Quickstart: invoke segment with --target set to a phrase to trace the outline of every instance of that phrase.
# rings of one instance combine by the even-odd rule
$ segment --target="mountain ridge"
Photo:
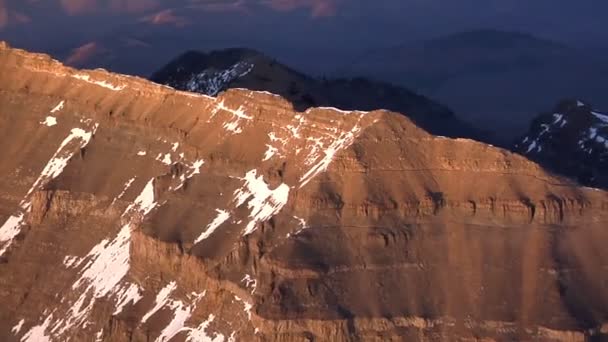
[[[181,92],[134,77],[67,68],[47,57],[6,48],[0,49],[0,143],[7,147],[0,163],[0,207],[1,225],[0,300],[0,337],[5,341],[82,340],[116,341],[177,340],[334,340],[373,339],[451,340],[477,337],[566,341],[606,335],[605,274],[594,272],[608,264],[602,248],[608,216],[608,193],[581,188],[567,179],[555,177],[522,156],[472,140],[441,138],[429,134],[401,115],[385,111],[347,112],[322,107],[297,113],[288,102],[272,94],[233,89],[213,97]]]
[[[385,109],[406,115],[417,124],[433,134],[454,137],[464,137],[488,142],[492,139],[472,125],[459,119],[449,108],[408,90],[391,84],[369,80],[361,77],[348,79],[319,79],[306,75],[263,54],[251,49],[236,48],[206,52],[189,51],[178,56],[150,77],[154,82],[171,86],[178,89],[191,91],[213,96],[224,90],[232,88],[243,88],[270,92],[278,94],[292,102],[297,110],[303,111],[312,107],[333,107],[345,110],[362,110],[366,111]]]

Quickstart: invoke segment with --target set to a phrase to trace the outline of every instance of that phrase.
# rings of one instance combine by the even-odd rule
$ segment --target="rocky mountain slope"
[[[380,82],[373,82],[362,78],[348,79],[315,79],[292,69],[256,51],[247,49],[227,49],[205,53],[190,51],[178,57],[151,76],[151,80],[158,83],[168,85],[177,89],[191,91],[213,96],[224,90],[234,88],[242,88],[269,92],[280,95],[294,104],[295,108],[302,111],[312,107],[333,107],[345,110],[360,110],[369,111],[379,109],[386,109],[405,114],[417,124],[432,133],[450,137],[464,137],[485,140],[489,138],[479,130],[457,118],[448,108],[405,89]]]
[[[552,111],[541,115],[532,122],[529,132],[515,144],[515,150],[524,155],[543,164],[556,171],[569,176],[586,185],[604,188],[608,187],[608,114],[601,113],[581,101],[576,100],[572,101],[563,101]]]
[[[602,54],[593,49],[577,49],[524,33],[493,30],[473,30],[441,37],[413,44],[407,44],[388,49],[375,50],[365,55],[355,58],[354,62],[343,70],[341,74],[366,76],[403,86],[444,103],[466,120],[485,130],[491,131],[508,143],[519,137],[536,113],[542,112],[558,99],[572,96],[586,99],[601,107],[607,107],[605,79],[608,75],[608,64]]]
[[[577,187],[569,181],[552,176],[524,157],[470,140],[444,138],[430,135],[404,116],[385,111],[348,112],[319,108],[298,112],[282,97],[248,90],[230,90],[213,97],[181,92],[136,78],[98,71],[75,71],[48,57],[0,46],[0,205],[0,341],[441,341],[500,340],[580,341],[608,335],[608,253],[603,246],[608,237],[608,193]]]

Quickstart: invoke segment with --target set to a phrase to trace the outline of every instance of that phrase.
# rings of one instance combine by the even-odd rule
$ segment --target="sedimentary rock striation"
[[[346,112],[331,108],[314,108],[301,113],[279,96],[246,90],[230,90],[211,97],[182,92],[135,78],[98,71],[81,71],[68,68],[47,57],[1,46],[0,54],[0,268],[0,341],[265,341],[504,340],[579,341],[608,334],[608,253],[604,247],[608,237],[608,195],[602,191],[585,188],[550,174],[526,158],[476,141],[436,137],[422,130],[404,116],[384,111]]]

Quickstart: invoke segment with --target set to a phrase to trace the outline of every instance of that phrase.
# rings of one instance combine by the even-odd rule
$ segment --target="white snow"
[[[24,222],[24,213],[20,213],[15,216],[10,216],[4,224],[0,228],[0,243],[5,243],[0,249],[0,256],[4,255],[12,243],[13,239],[18,235]]]
[[[115,201],[120,199],[124,196],[126,192],[130,187],[133,183],[135,181],[136,177],[133,177],[127,181],[123,187],[123,189],[119,195],[112,201],[112,204],[116,202]]]
[[[37,179],[28,191],[21,203],[22,209],[29,210],[30,205],[28,198],[35,190],[41,186],[44,181],[49,181],[55,178],[61,174],[76,151],[75,149],[69,150],[66,148],[74,142],[78,142],[78,148],[84,148],[89,143],[98,126],[99,125],[95,124],[93,130],[89,132],[79,128],[72,129],[69,135],[63,141],[57,150],[46,165]],[[14,238],[20,231],[24,218],[24,212],[10,216],[0,229],[0,243],[5,243],[0,249],[0,256],[3,255],[11,244]]]
[[[164,154],[164,156],[161,152],[155,159],[162,163],[169,166],[172,164],[171,154],[169,153]]]
[[[27,193],[26,197],[30,195],[44,180],[52,180],[62,173],[68,162],[77,150],[66,151],[66,147],[77,140],[79,143],[79,149],[86,147],[90,141],[98,126],[97,123],[94,127],[93,131],[86,131],[80,128],[74,128],[61,144],[53,156],[47,164],[35,182]]]
[[[139,287],[127,281],[120,285],[130,269],[130,241],[132,227],[145,217],[147,213],[155,207],[153,182],[152,178],[144,188],[133,204],[128,207],[123,214],[122,219],[128,216],[128,223],[124,224],[113,240],[105,239],[92,248],[86,256],[77,262],[76,266],[84,265],[79,272],[79,279],[72,284],[72,292],[80,294],[69,310],[59,318],[53,321],[53,314],[47,316],[43,324],[32,329],[29,336],[42,337],[52,323],[50,333],[54,336],[61,336],[70,329],[88,324],[86,320],[92,309],[97,299],[110,296],[117,305],[115,313],[120,313],[127,304],[138,302],[141,298]],[[73,266],[75,262],[67,262],[68,265]],[[140,215],[131,215],[136,213]]]
[[[190,165],[189,166],[189,171],[185,174],[180,176],[180,184],[174,189],[176,190],[181,189],[184,184],[184,183],[195,175],[200,174],[201,169],[205,162],[201,159],[195,161]],[[183,155],[181,155],[181,156],[183,160]]]
[[[240,281],[245,283],[245,285],[247,288],[252,287],[252,289],[251,293],[254,293],[257,286],[257,280],[253,278],[248,274],[246,274],[242,280]]]
[[[205,230],[194,242],[194,244],[196,244],[203,240],[207,238],[220,226],[230,218],[230,214],[226,211],[218,209],[216,209],[217,215],[215,219],[207,226]]]
[[[11,332],[15,335],[17,335],[20,331],[23,326],[23,325],[25,322],[24,318],[23,320],[22,318],[11,330]]]
[[[357,124],[353,129],[347,132],[341,132],[339,136],[333,140],[329,146],[323,151],[325,155],[319,156],[314,152],[308,157],[312,160],[317,161],[300,179],[300,188],[304,186],[321,172],[325,172],[333,160],[333,159],[337,153],[351,145],[360,131],[360,127]]]
[[[33,327],[21,338],[21,342],[51,342],[50,337],[46,335],[46,331],[50,324],[52,319],[52,315],[49,315],[42,324]]]
[[[229,68],[225,70],[219,70],[208,69],[198,74],[192,75],[186,84],[186,89],[189,91],[200,93],[212,96],[216,96],[221,91],[231,82],[239,78],[246,76],[253,69],[254,65],[246,62],[240,62],[233,65]]]
[[[220,111],[225,111],[232,114],[233,116],[232,120],[224,123],[223,127],[234,134],[238,134],[242,133],[242,128],[240,127],[242,120],[251,121],[253,118],[247,115],[243,107],[241,106],[235,110],[225,106],[223,99],[217,104],[215,108],[212,112],[211,119],[214,115]]]
[[[244,310],[247,315],[250,320],[251,318],[251,311],[253,307],[253,305],[240,298],[241,297],[234,295],[235,299],[240,302],[244,305]]]
[[[266,161],[270,159],[275,155],[279,153],[279,150],[275,147],[269,144],[267,144],[267,149],[264,155],[264,157],[262,161]]]
[[[96,338],[95,342],[102,342],[103,340],[103,330],[104,332],[103,327],[101,330],[96,333]]]
[[[329,110],[345,114],[357,113],[361,113],[366,114],[369,112],[363,111],[351,111],[343,110],[338,108],[332,107],[315,107],[317,108],[313,108],[309,109],[306,111],[307,113],[314,109],[323,110]]]
[[[214,338],[207,335],[206,331],[210,324],[214,321],[215,317],[213,314],[210,314],[207,319],[203,322],[196,328],[184,328],[183,331],[189,331],[188,336],[185,342],[221,342],[225,341],[225,337],[221,334],[215,334]]]
[[[96,299],[102,298],[112,293],[121,280],[125,277],[129,269],[130,244],[131,228],[129,223],[121,229],[116,238],[111,241],[104,239],[89,252],[87,256],[88,261],[84,266],[79,279],[72,286],[72,290],[79,290],[81,294],[77,301],[73,304],[65,318],[57,322],[54,326],[51,332],[60,335],[69,329],[82,324],[92,309]]]
[[[141,216],[146,216],[149,212],[155,208],[157,204],[155,201],[154,188],[154,179],[151,179],[146,185],[142,191],[130,206],[126,209],[125,214],[129,213],[133,209],[138,211],[143,215]]]
[[[86,82],[88,83],[97,85],[102,87],[108,89],[115,91],[119,91],[125,89],[127,85],[121,85],[117,86],[112,84],[105,81],[95,81],[91,79],[90,75],[76,74],[77,75],[72,75],[72,77]]]
[[[577,106],[580,107],[584,106],[585,105],[582,101],[578,100],[577,101]]]
[[[51,110],[50,113],[55,113],[59,111],[64,108],[65,101],[61,101],[58,105]]]
[[[74,256],[66,255],[63,260],[63,263],[66,268],[76,267],[79,266],[82,260],[82,259],[76,256]]]
[[[594,116],[603,122],[603,123],[608,124],[608,115],[599,113],[597,112],[592,112],[593,117]]]
[[[555,113],[553,115],[554,120],[552,124],[556,124],[560,122],[563,118],[564,117],[563,114]]]
[[[527,153],[529,153],[537,147],[537,142],[536,140],[532,142],[531,142],[526,152]]]
[[[201,167],[205,164],[204,160],[200,159],[192,163],[191,168],[192,170],[190,174],[190,177],[194,176],[192,175],[200,174]]]
[[[144,323],[158,311],[168,303],[171,293],[177,288],[177,284],[173,281],[168,284],[162,289],[159,292],[156,297],[154,307],[147,312],[142,318],[141,322]]]
[[[55,117],[51,116],[47,116],[44,121],[43,121],[39,123],[48,127],[51,127],[57,125],[57,120]]]
[[[271,190],[266,182],[264,181],[263,176],[257,176],[257,170],[253,169],[245,174],[245,184],[241,189],[237,189],[234,194],[237,208],[249,200],[248,207],[251,211],[250,216],[251,221],[245,229],[244,236],[254,232],[258,223],[269,219],[278,213],[288,201],[290,187],[283,183],[276,188]]]
[[[146,156],[147,152],[145,151],[140,151],[136,154],[139,156]]]
[[[170,341],[174,337],[180,332],[184,330],[186,320],[190,318],[192,312],[196,307],[196,300],[192,305],[188,306],[182,302],[176,300],[169,303],[170,308],[173,310],[173,317],[169,324],[164,328],[159,336],[155,341],[158,342],[163,342]]]
[[[138,285],[134,284],[129,284],[122,289],[117,292],[118,302],[116,308],[112,315],[117,315],[121,313],[125,306],[131,303],[135,304],[136,303],[143,298],[141,294],[141,291]]]
[[[176,152],[179,146],[179,143],[176,142],[172,144],[172,151],[175,152]]]
[[[169,307],[173,312],[173,316],[171,320],[168,324],[162,331],[155,341],[160,342],[169,341],[180,332],[189,329],[184,327],[185,323],[191,315],[200,299],[204,296],[206,292],[200,293],[202,294],[193,293],[194,297],[191,305],[185,305],[182,301],[171,299],[170,296],[177,287],[176,281],[168,284],[157,294],[154,307],[145,314],[140,322],[144,323],[157,312],[165,306]]]

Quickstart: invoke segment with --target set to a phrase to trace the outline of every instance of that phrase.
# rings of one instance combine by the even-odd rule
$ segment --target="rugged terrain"
[[[532,122],[529,132],[514,145],[514,150],[561,174],[569,176],[583,184],[595,187],[608,188],[608,115],[595,110],[589,105],[579,100],[566,100],[557,105],[554,110],[540,115]]]
[[[214,96],[227,89],[240,88],[264,91],[280,95],[292,103],[297,110],[302,111],[314,107],[332,107],[347,110],[362,110],[367,111],[385,109],[405,114],[419,126],[434,134],[451,137],[463,137],[486,141],[489,137],[471,125],[461,120],[448,108],[406,89],[381,82],[371,81],[363,78],[343,79],[317,79],[301,73],[257,51],[248,49],[226,49],[206,53],[190,51],[179,56],[151,76],[152,81],[179,89]]]
[[[136,78],[96,71],[74,71],[49,58],[0,45],[0,216],[0,341],[375,341],[398,340],[452,341],[497,340],[580,341],[608,336],[608,309],[607,192],[580,187],[550,174],[522,156],[474,141],[433,136],[416,126],[407,117],[386,111],[352,112],[313,108],[300,112],[280,96],[247,90],[230,90],[211,97],[178,91]]]

